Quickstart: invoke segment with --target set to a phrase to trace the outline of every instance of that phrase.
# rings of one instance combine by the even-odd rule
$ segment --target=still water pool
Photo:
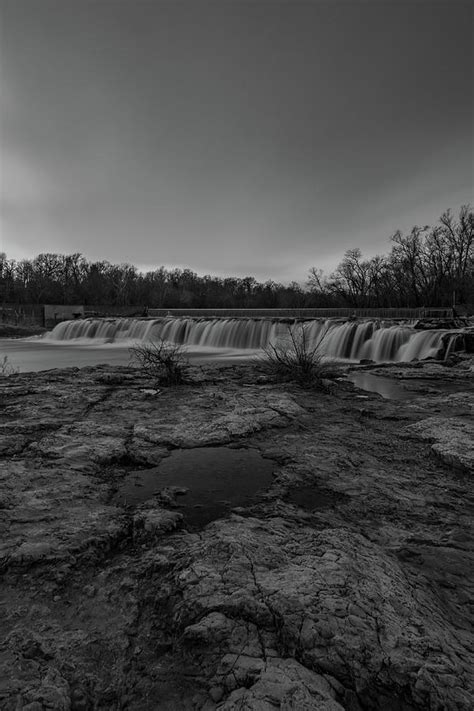
[[[265,458],[255,449],[218,446],[174,451],[157,466],[149,469],[132,472],[120,483],[114,497],[114,502],[123,506],[135,506],[148,500],[167,487],[183,487],[188,491],[177,499],[178,505],[177,510],[184,514],[186,526],[199,527],[225,515],[234,507],[249,505],[271,484],[275,462]]]
[[[130,364],[130,354],[129,349],[133,342],[122,344],[115,343],[91,345],[90,343],[67,345],[67,342],[55,342],[44,340],[39,337],[24,339],[0,339],[0,362],[6,355],[10,365],[18,372],[26,372],[47,370],[55,368],[80,367],[89,366],[100,364],[125,365]],[[259,351],[231,349],[221,349],[195,346],[188,349],[187,355],[190,361],[195,362],[216,361],[233,361],[237,362],[252,359]]]
[[[472,391],[472,385],[462,380],[452,382],[427,378],[428,379],[410,377],[404,380],[400,380],[381,376],[365,372],[354,372],[349,374],[348,379],[358,388],[365,391],[377,393],[387,399],[403,401],[404,400],[411,400],[416,397],[431,394],[449,394],[459,392]]]
[[[348,379],[359,389],[380,394],[384,398],[399,400],[406,400],[414,398],[413,392],[406,390],[397,380],[364,372],[356,372],[349,375]]]

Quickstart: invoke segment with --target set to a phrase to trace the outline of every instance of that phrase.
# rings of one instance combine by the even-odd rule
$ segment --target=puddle
[[[392,379],[363,372],[352,373],[348,376],[348,380],[354,384],[358,388],[366,391],[378,393],[385,398],[399,400],[405,400],[414,398],[415,394],[404,389],[397,380]]]
[[[306,510],[311,511],[334,507],[343,502],[347,501],[349,497],[347,495],[327,489],[317,488],[319,487],[309,485],[299,487],[293,490],[286,498],[288,502],[296,505]]]
[[[199,527],[225,515],[234,507],[247,505],[253,502],[258,494],[270,486],[276,464],[272,460],[263,458],[259,452],[253,449],[235,449],[227,447],[206,447],[193,449],[174,451],[155,468],[132,472],[121,483],[114,497],[114,502],[120,505],[134,506],[144,502],[167,487],[184,487],[188,489],[187,493],[176,498],[177,508],[185,517],[185,525]]]
[[[348,376],[348,380],[353,383],[356,387],[366,391],[378,393],[385,398],[395,400],[407,400],[412,399],[421,395],[446,394],[461,392],[472,389],[470,385],[464,382],[458,383],[438,381],[432,378],[423,379],[421,378],[410,378],[402,382],[397,380],[364,372],[352,373]]]

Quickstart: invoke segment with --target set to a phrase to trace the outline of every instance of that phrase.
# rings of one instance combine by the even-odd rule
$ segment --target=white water
[[[284,343],[288,338],[288,324],[279,320],[238,318],[216,319],[168,318],[146,319],[117,318],[113,319],[88,319],[62,322],[43,338],[44,343],[53,344],[85,346],[98,346],[115,345],[125,347],[133,344],[161,339],[186,346],[190,350],[211,349],[219,352],[229,350],[250,354],[271,344]],[[368,359],[378,362],[394,362],[425,358],[437,355],[442,345],[443,330],[417,331],[406,325],[386,325],[376,321],[348,322],[315,320],[305,322],[305,329],[310,347],[318,344],[321,338],[321,353],[329,357],[349,361]]]

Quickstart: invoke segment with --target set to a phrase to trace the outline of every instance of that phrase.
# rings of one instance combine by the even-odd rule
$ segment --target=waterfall
[[[455,333],[448,336],[448,340],[445,355],[445,360],[455,351],[458,344],[461,344],[461,348],[465,348],[466,345],[464,335],[457,333]]]
[[[125,345],[162,339],[187,346],[201,346],[217,349],[259,350],[272,343],[276,344],[284,342],[288,332],[288,322],[269,318],[212,318],[163,317],[152,319],[114,318],[100,319],[94,318],[61,322],[50,332],[43,337],[46,341],[73,344],[96,344],[116,343]],[[369,359],[378,362],[408,361],[437,355],[443,347],[442,337],[446,330],[434,330],[424,331],[414,330],[407,325],[385,325],[377,321],[345,322],[329,320],[313,320],[303,322],[309,345],[321,343],[321,352],[329,357],[350,361]]]

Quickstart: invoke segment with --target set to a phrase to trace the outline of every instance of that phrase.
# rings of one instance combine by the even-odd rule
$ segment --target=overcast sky
[[[41,252],[81,253],[88,259],[132,263],[142,268],[186,266],[202,274],[253,276],[260,280],[305,281],[310,266],[332,271],[348,248],[360,247],[366,256],[389,252],[392,232],[434,222],[446,208],[473,202],[473,3],[460,0],[360,1],[188,0],[0,0],[0,38],[1,222],[0,249],[13,259],[31,258]]]

